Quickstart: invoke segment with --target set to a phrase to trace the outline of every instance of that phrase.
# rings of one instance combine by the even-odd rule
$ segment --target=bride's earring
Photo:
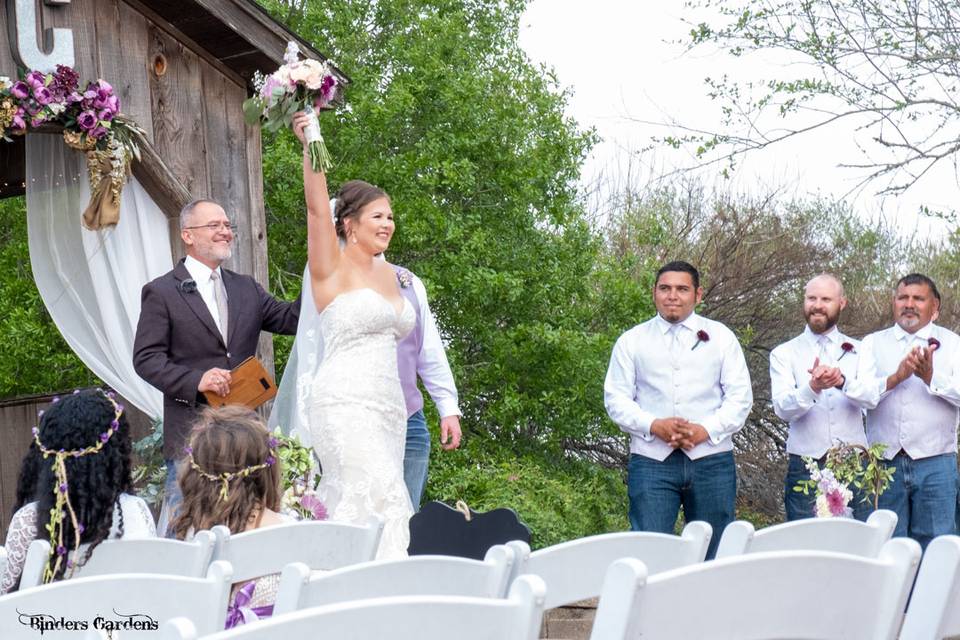
[[[355,244],[359,243],[358,242],[358,240],[355,234],[353,234],[352,237],[352,242]]]

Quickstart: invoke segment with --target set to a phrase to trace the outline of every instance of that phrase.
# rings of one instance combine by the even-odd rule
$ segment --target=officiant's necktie
[[[225,290],[222,279],[217,271],[213,271],[210,276],[213,283],[214,300],[218,311],[220,329],[225,345],[227,344],[228,328],[228,318],[227,299]]]

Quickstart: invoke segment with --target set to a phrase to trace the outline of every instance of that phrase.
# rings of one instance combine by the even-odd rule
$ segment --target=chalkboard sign
[[[465,507],[460,511],[441,502],[431,501],[410,519],[410,544],[408,550],[409,555],[424,555],[435,554],[456,556],[481,560],[491,546],[514,540],[530,541],[530,532],[526,525],[521,522],[516,512],[507,508],[500,508],[481,514]]]

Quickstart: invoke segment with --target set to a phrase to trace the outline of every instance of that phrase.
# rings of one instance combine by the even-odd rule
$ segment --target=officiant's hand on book
[[[198,392],[211,392],[223,397],[227,396],[230,390],[231,374],[230,370],[219,368],[212,368],[204,373],[198,386]]]

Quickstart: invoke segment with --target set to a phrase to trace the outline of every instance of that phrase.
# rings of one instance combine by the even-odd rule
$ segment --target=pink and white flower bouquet
[[[816,483],[815,513],[817,517],[853,517],[853,511],[849,504],[853,497],[853,493],[846,484],[838,481],[832,470],[824,466],[822,470],[814,459],[810,458],[805,461],[811,480]]]
[[[318,110],[329,107],[339,93],[339,83],[328,63],[311,59],[299,60],[299,46],[294,42],[290,42],[284,56],[285,64],[267,77],[257,72],[254,77],[255,95],[244,101],[243,108],[246,120],[250,125],[260,122],[267,131],[275,132],[284,126],[290,127],[294,113],[304,111],[311,119],[311,123],[305,130],[313,171],[326,171],[331,168],[332,162],[323,140],[316,115]]]

